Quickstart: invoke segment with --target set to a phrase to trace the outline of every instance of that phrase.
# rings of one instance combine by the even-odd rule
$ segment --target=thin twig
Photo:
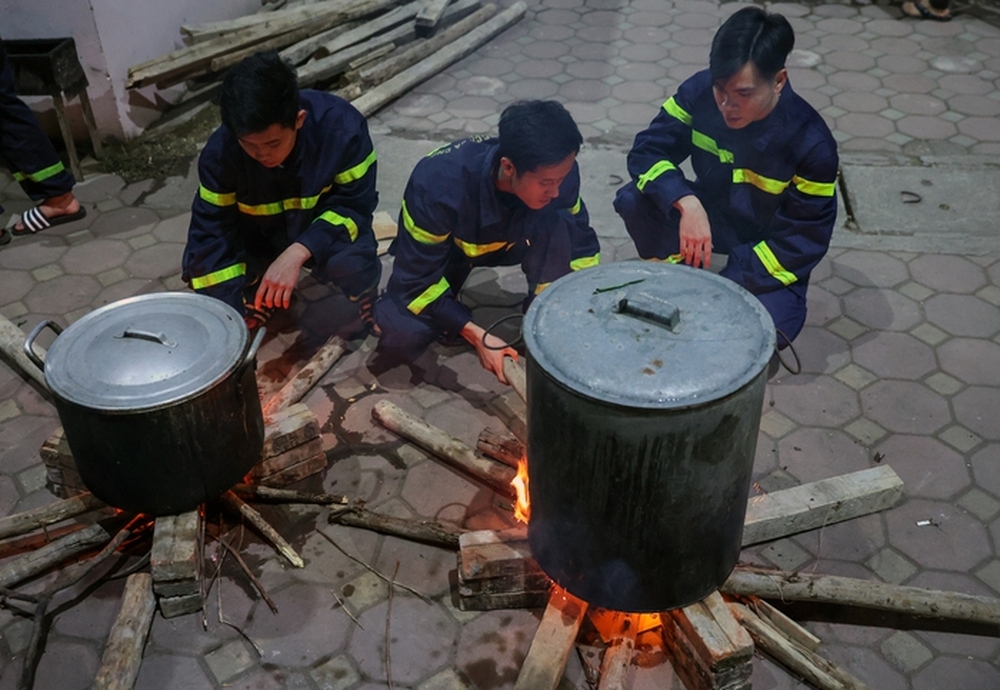
[[[217,619],[220,624],[231,628],[235,631],[254,648],[258,658],[263,658],[263,652],[260,646],[243,630],[235,624],[225,619],[223,612],[222,601],[222,584],[221,577],[219,577],[219,585],[217,589]],[[217,540],[226,550],[221,551],[221,555],[217,557],[218,565],[216,572],[217,578],[221,573],[222,567],[226,552],[235,553],[229,545],[222,540],[221,533]],[[245,532],[242,523],[239,527],[240,531],[240,543]]]
[[[353,614],[347,608],[346,603],[337,595],[335,591],[330,590],[332,594],[337,601],[345,612],[354,622],[359,627],[364,630],[363,626]]]
[[[425,595],[416,590],[401,583],[397,583],[385,576],[375,569],[354,556],[348,553],[341,547],[328,535],[321,530],[316,530],[320,535],[326,539],[343,554],[355,562],[361,565],[380,578],[388,583],[390,586],[395,585],[413,594],[430,605],[434,603]]]
[[[385,629],[385,659],[387,683],[388,689],[392,690],[393,686],[391,667],[391,656],[390,649],[391,645],[390,628],[391,614],[393,599],[393,588],[391,585],[395,580],[400,564],[397,560],[394,570],[389,589]]]
[[[252,573],[247,565],[238,552],[221,538],[220,542],[225,548],[235,559],[269,607],[274,614],[278,614],[279,612],[277,607],[267,593],[259,579]]]

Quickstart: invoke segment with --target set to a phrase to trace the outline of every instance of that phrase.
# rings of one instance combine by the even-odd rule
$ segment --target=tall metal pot
[[[99,499],[118,508],[155,515],[179,514],[215,498],[240,481],[261,456],[264,427],[255,374],[255,357],[264,329],[252,341],[240,314],[219,300],[190,293],[162,293],[120,300],[87,314],[64,331],[50,321],[42,321],[25,340],[25,353],[42,368],[82,481]],[[35,351],[34,341],[45,327],[58,333],[43,362]]]
[[[527,350],[528,465],[531,512],[528,533],[532,554],[546,573],[566,589],[594,605],[621,611],[652,612],[684,606],[704,598],[726,581],[738,558],[769,360],[774,349],[774,325],[760,302],[738,285],[711,273],[683,266],[635,261],[603,265],[561,278],[536,298],[526,315],[524,329]]]

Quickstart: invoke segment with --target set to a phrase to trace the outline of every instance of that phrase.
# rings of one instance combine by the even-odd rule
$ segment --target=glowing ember
[[[528,472],[527,457],[522,457],[518,462],[517,474],[511,482],[517,493],[517,499],[514,508],[514,513],[517,520],[524,523],[528,523],[530,516],[530,496],[528,486]]]

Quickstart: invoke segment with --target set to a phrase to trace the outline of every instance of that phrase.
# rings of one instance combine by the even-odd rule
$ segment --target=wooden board
[[[527,655],[524,661],[514,687],[515,690],[554,690],[558,685],[563,675],[568,657],[574,646],[579,629],[588,606],[586,602],[577,598],[560,588],[555,588],[552,593]]]
[[[257,478],[256,483],[263,486],[275,488],[285,487],[321,472],[326,469],[328,462],[326,452],[321,450],[320,452],[308,457],[297,463],[272,474]]]
[[[170,618],[200,611],[204,606],[204,602],[201,594],[193,594],[174,597],[160,597],[158,600],[158,606],[164,618]]]
[[[319,436],[320,431],[318,421],[312,411],[305,405],[301,403],[296,403],[279,410],[265,427],[265,434],[262,458],[265,459],[280,455]]]

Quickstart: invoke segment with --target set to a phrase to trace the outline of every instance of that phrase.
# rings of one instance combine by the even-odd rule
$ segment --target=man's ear
[[[787,68],[783,68],[777,72],[774,79],[775,85],[775,93],[780,94],[787,82],[788,77]]]
[[[505,156],[501,156],[499,163],[499,167],[502,177],[509,179],[516,177],[517,171],[512,161]]]
[[[303,125],[307,114],[304,109],[300,109],[297,114],[295,124],[295,130],[299,130]]]

